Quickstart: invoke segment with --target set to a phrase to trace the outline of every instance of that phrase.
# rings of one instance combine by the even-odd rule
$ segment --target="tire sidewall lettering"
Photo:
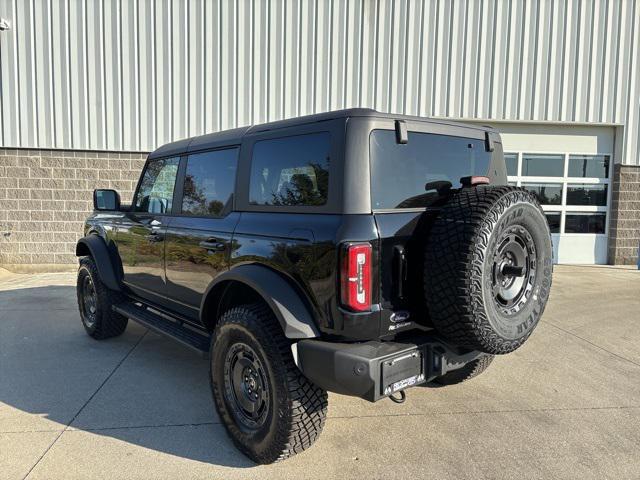
[[[481,316],[491,324],[492,329],[507,341],[516,341],[529,335],[538,322],[548,298],[552,271],[551,247],[544,242],[544,229],[547,221],[534,204],[523,202],[519,191],[503,196],[497,203],[492,211],[488,214],[483,226],[490,232],[490,240],[482,252],[483,266],[484,285],[481,305],[477,305],[476,312],[482,312]],[[508,318],[496,309],[491,293],[492,277],[490,272],[493,254],[498,240],[506,229],[514,225],[519,225],[526,229],[532,237],[538,254],[538,260],[544,267],[538,269],[532,294],[520,311]],[[497,221],[493,222],[494,214],[498,217]],[[492,222],[495,227],[491,230]]]

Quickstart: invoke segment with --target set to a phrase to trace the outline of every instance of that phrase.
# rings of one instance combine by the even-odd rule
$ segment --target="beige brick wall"
[[[95,188],[114,188],[121,194],[123,203],[129,204],[147,153],[68,152],[55,150],[22,150],[0,149],[0,265],[13,270],[24,270],[27,265],[36,270],[41,266],[43,271],[56,266],[70,265],[78,262],[74,255],[76,241],[82,234],[84,220],[92,209],[92,193]]]
[[[614,168],[611,213],[608,254],[610,264],[620,264],[635,265],[638,261],[638,250],[640,246],[640,166],[622,165],[616,164]]]

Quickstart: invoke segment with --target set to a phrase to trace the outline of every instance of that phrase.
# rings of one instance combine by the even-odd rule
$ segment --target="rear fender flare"
[[[319,337],[320,333],[314,321],[313,316],[298,292],[294,288],[282,275],[267,267],[254,264],[249,264],[236,267],[218,276],[209,286],[203,297],[200,310],[200,314],[205,311],[204,307],[210,292],[223,282],[231,281],[240,282],[248,286],[257,292],[274,313],[280,324],[286,337],[292,339],[314,338]]]

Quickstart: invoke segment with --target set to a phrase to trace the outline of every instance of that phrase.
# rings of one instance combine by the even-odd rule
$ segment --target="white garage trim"
[[[556,232],[552,234],[554,249],[555,263],[585,264],[605,264],[607,260],[607,251],[612,191],[611,179],[613,175],[615,131],[613,127],[543,125],[505,124],[495,125],[501,132],[505,154],[517,154],[517,173],[508,177],[510,183],[520,186],[541,187],[559,186],[562,193],[550,191],[548,195],[555,195],[558,203],[543,204],[543,210],[549,214],[557,212],[560,216],[560,223]],[[570,159],[573,155],[594,157],[601,156],[608,157],[606,176],[598,177],[570,176]],[[568,204],[567,198],[570,187],[585,185],[585,192],[589,192],[590,186],[606,186],[605,205],[582,205]],[[524,158],[529,155],[536,156],[553,155],[557,157],[557,175],[527,176],[524,170]],[[590,219],[591,224],[585,225],[579,215],[600,214],[605,216],[601,233],[580,233],[568,232],[568,218],[574,222],[570,225],[574,228],[600,229],[599,219]],[[578,189],[573,191],[579,195],[582,189]],[[563,161],[561,172],[559,161]]]

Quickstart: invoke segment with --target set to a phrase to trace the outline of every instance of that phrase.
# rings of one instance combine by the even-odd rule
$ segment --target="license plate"
[[[415,375],[409,378],[393,383],[391,386],[391,393],[394,393],[398,391],[412,386],[416,384],[424,379],[423,375]]]
[[[384,395],[390,395],[396,392],[415,385],[424,381],[424,374],[418,374],[405,379],[395,382],[384,389]]]
[[[423,359],[422,352],[416,349],[398,357],[383,361],[381,365],[382,375],[382,395],[390,395],[398,391],[412,386],[425,380],[423,369]]]

